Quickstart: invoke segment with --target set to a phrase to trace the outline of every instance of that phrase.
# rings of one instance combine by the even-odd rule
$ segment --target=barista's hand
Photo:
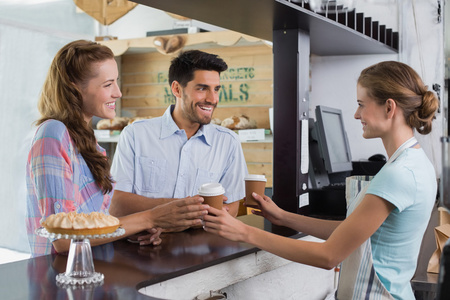
[[[229,214],[225,207],[221,210],[210,207],[208,210],[209,214],[204,217],[204,225],[203,227],[205,231],[217,234],[227,239],[234,241],[246,242],[245,238],[247,237],[247,226],[243,223]]]
[[[202,204],[204,198],[197,196],[174,200],[168,203],[157,206],[150,210],[153,223],[153,227],[159,227],[166,229],[188,227],[199,225],[201,225],[203,216],[207,214],[209,206]]]
[[[285,211],[280,208],[268,197],[264,195],[262,197],[258,194],[254,193],[252,194],[254,198],[259,204],[258,209],[261,209],[259,210],[252,210],[252,213],[256,215],[262,216],[268,220],[273,224],[278,225],[282,225],[283,215]]]
[[[160,237],[161,232],[162,232],[161,228],[152,228],[148,230],[146,230],[150,233],[146,235],[142,235],[137,238],[138,241],[141,246],[147,245],[151,245],[155,246],[160,245],[162,241]]]

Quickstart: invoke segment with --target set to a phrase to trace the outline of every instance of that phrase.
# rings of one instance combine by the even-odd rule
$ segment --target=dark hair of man
[[[193,80],[194,76],[194,71],[199,70],[213,71],[217,71],[219,74],[224,71],[228,68],[227,64],[217,55],[207,53],[197,50],[190,50],[188,51],[182,52],[176,57],[172,61],[169,70],[169,85],[171,85],[173,81],[179,82],[182,87],[185,87],[189,81]]]

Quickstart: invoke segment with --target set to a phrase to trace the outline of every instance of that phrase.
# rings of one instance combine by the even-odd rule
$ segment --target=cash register
[[[315,108],[316,120],[309,118],[309,157],[310,161],[309,174],[309,216],[334,219],[341,219],[345,218],[346,212],[345,187],[345,178],[349,175],[352,170],[352,164],[350,148],[344,125],[343,115],[340,109],[320,105]]]

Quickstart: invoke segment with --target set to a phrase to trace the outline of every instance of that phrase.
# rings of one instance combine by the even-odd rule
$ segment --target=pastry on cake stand
[[[51,239],[71,239],[67,262],[66,271],[57,275],[56,280],[57,283],[64,286],[70,285],[98,284],[103,282],[104,276],[102,273],[95,272],[91,247],[90,242],[91,239],[97,239],[115,237],[120,236],[125,234],[125,230],[119,226],[113,233],[101,234],[68,234],[52,233],[48,232],[46,228],[42,227],[36,229],[36,234],[43,237]]]

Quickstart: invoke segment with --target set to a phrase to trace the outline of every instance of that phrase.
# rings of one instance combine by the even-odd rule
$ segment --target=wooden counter
[[[139,289],[199,270],[225,262],[259,251],[259,249],[244,243],[232,242],[215,235],[208,233],[201,229],[194,229],[183,232],[164,234],[162,243],[159,247],[143,246],[131,243],[124,239],[116,242],[92,248],[96,272],[103,273],[105,278],[102,286],[92,287],[88,286],[83,289],[71,289],[57,286],[55,279],[56,275],[65,271],[67,256],[61,255],[49,255],[0,265],[0,292],[3,299],[157,299],[138,293]],[[261,217],[251,215],[240,217],[244,222],[281,235],[299,238],[304,235],[282,228],[277,228],[266,221],[262,221]]]

